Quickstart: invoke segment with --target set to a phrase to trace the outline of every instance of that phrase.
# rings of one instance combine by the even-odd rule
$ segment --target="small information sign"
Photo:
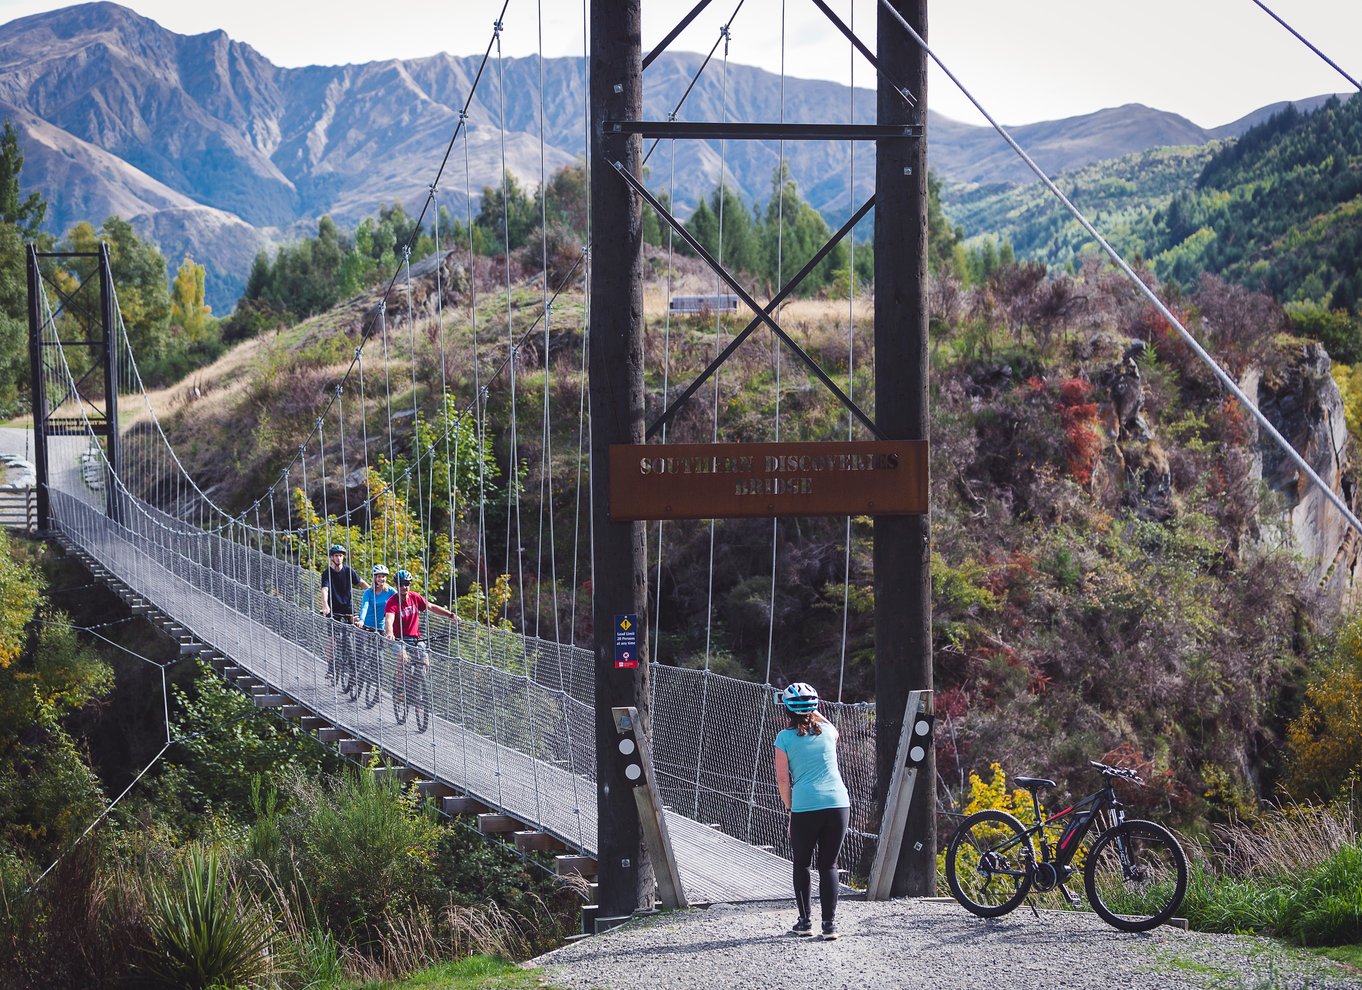
[[[638,616],[634,614],[616,614],[615,619],[615,668],[620,669],[638,668],[639,664],[638,647]]]

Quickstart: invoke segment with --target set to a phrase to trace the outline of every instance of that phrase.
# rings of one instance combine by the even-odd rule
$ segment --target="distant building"
[[[718,312],[737,312],[739,308],[739,296],[732,294],[712,294],[708,295],[678,295],[671,298],[669,310],[676,314],[689,313],[711,314]]]

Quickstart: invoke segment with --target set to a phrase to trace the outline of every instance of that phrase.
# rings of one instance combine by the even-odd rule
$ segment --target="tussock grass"
[[[1273,934],[1311,947],[1362,944],[1362,851],[1356,818],[1343,806],[1301,806],[1272,810],[1252,824],[1238,822],[1217,829],[1218,854],[1193,863],[1183,911],[1194,929],[1215,932]]]

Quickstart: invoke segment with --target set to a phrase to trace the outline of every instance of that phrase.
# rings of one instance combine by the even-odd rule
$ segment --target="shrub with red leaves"
[[[1058,406],[1066,440],[1066,466],[1070,474],[1080,485],[1090,485],[1102,448],[1102,435],[1099,422],[1097,403],[1090,402],[1093,385],[1083,378],[1070,378],[1061,383]]]

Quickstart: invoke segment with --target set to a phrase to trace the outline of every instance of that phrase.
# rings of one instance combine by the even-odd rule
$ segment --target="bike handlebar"
[[[1118,778],[1130,781],[1141,786],[1145,783],[1144,779],[1134,771],[1128,768],[1108,765],[1097,761],[1089,761],[1090,766],[1108,778]]]

